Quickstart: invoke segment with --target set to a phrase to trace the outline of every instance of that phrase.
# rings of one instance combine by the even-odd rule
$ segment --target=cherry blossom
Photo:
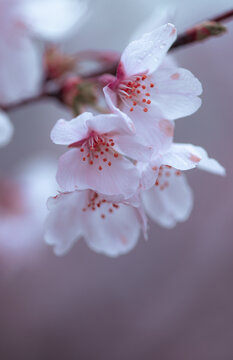
[[[54,250],[57,255],[62,255],[68,252],[70,249],[79,238],[84,237],[89,247],[95,251],[113,257],[126,253],[133,249],[137,242],[142,229],[146,237],[147,225],[147,221],[142,207],[135,207],[121,203],[112,201],[108,198],[91,190],[85,190],[83,191],[76,191],[68,193],[61,193],[55,197],[48,200],[48,206],[50,210],[46,223],[45,239],[48,244],[54,246]]]
[[[196,167],[219,175],[225,175],[225,170],[215,159],[209,158],[207,153],[203,148],[189,144],[177,144],[173,143],[164,153],[159,154],[151,160],[148,164],[137,163],[142,175],[141,182],[141,189],[147,190],[142,192],[142,197],[144,206],[146,211],[151,218],[162,226],[170,228],[175,226],[177,222],[186,221],[191,212],[193,204],[193,199],[192,192],[188,184],[182,171],[188,170]]]
[[[85,2],[70,0],[0,0],[0,29],[1,33],[0,50],[1,55],[0,64],[0,104],[3,105],[21,100],[39,92],[43,75],[43,68],[42,63],[43,49],[35,39],[54,40],[58,40],[74,27],[80,20],[86,10]],[[56,12],[56,16],[52,16],[53,12]]]
[[[128,158],[144,161],[148,161],[152,154],[152,149],[143,144],[143,139],[133,134],[134,128],[131,119],[112,114],[94,116],[90,113],[86,112],[70,121],[66,121],[62,119],[57,122],[51,132],[51,138],[54,143],[68,146],[70,150],[60,157],[58,166],[57,179],[59,185],[63,191],[67,191],[91,189],[107,195],[123,195],[127,198],[133,195],[139,186],[139,173],[134,164]]]
[[[159,128],[156,119],[164,119],[172,121],[178,118],[187,116],[192,114],[200,107],[201,103],[199,96],[202,92],[202,87],[199,81],[195,78],[191,72],[185,69],[173,66],[166,61],[166,53],[176,38],[176,31],[175,26],[169,23],[156,29],[150,33],[146,33],[138,40],[131,42],[123,52],[117,71],[116,77],[112,78],[104,89],[105,97],[108,105],[113,112],[117,112],[121,111],[129,115],[134,122],[137,132],[144,135],[151,144],[155,138],[156,139],[159,133]]]
[[[0,147],[2,147],[8,144],[12,137],[13,133],[13,127],[7,115],[7,114],[2,111],[0,111]]]

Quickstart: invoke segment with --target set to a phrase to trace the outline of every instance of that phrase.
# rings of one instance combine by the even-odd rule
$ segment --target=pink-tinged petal
[[[13,126],[8,117],[7,114],[2,111],[0,111],[0,147],[6,146],[10,141],[13,135],[14,130]]]
[[[180,176],[173,175],[169,180],[169,185],[164,188],[160,189],[160,186],[154,186],[149,190],[142,193],[142,197],[145,209],[147,213],[151,218],[162,226],[169,228],[171,228],[175,226],[177,222],[182,222],[187,220],[190,215],[192,209],[193,203],[193,198],[191,190],[183,174],[178,175]],[[163,180],[167,181],[166,177],[164,174],[165,179],[161,179],[161,184]]]
[[[51,139],[55,144],[64,145],[69,145],[75,143],[84,139],[88,136],[88,128],[86,124],[87,119],[89,119],[93,118],[93,114],[91,113],[86,112],[69,121],[67,121],[63,119],[58,120],[56,124],[54,126],[52,130],[50,135]]]
[[[132,134],[133,125],[132,120],[125,115],[123,117],[121,113],[118,114],[120,115],[110,114],[101,114],[91,118],[86,121],[86,124],[89,129],[101,135],[101,134],[108,133],[120,135],[123,134],[123,135],[128,134]]]
[[[187,144],[172,144],[170,148],[167,152],[163,154],[162,162],[164,165],[168,165],[180,170],[188,170],[194,168],[200,163],[201,159],[201,155],[199,151],[199,147]]]
[[[159,93],[170,95],[175,94],[179,94],[189,96],[197,96],[201,95],[202,91],[202,86],[199,80],[188,70],[182,68],[171,67],[164,69],[160,69],[150,77],[154,80],[155,86],[155,90]]]
[[[156,154],[161,151],[166,151],[167,148],[169,148],[172,142],[174,133],[174,124],[173,122],[163,118],[159,112],[157,112],[157,109],[151,109],[145,114],[140,108],[136,108],[130,115],[134,123],[135,128],[136,132],[136,136],[138,133],[143,140],[144,145],[148,146],[153,148]],[[125,108],[123,109],[128,115],[129,109]]]
[[[159,169],[161,164],[161,157],[159,156],[152,161],[147,163],[139,162],[137,163],[137,167],[140,173],[140,187],[142,190],[146,190],[151,188],[155,183],[159,173]]]
[[[109,256],[114,257],[127,253],[133,249],[137,242],[140,234],[141,222],[138,217],[138,209],[126,205],[118,204],[111,214],[108,210],[112,209],[108,203],[101,205],[101,210],[90,212],[86,218],[86,241],[90,248],[99,253],[102,253]]]
[[[123,68],[125,73],[125,78],[129,77],[133,75],[145,73],[152,73],[158,68],[171,45],[175,41],[176,37],[176,30],[173,24],[166,24],[156,29],[150,33],[146,33],[138,40],[131,42],[124,51],[122,55],[120,64]]]
[[[163,164],[169,165],[177,169],[182,170],[186,170],[191,169],[197,167],[204,170],[220,175],[225,175],[225,170],[215,159],[209,158],[207,152],[203,148],[189,144],[173,144],[169,150],[163,155],[163,161],[162,159]]]
[[[107,195],[117,195],[122,194],[126,198],[134,194],[139,184],[139,174],[135,166],[128,160],[122,156],[109,151],[107,155],[96,154],[98,158],[93,157],[93,159],[88,157],[88,150],[85,146],[82,153],[79,149],[72,149],[60,157],[57,175],[57,180],[63,191],[72,191],[76,189],[81,190],[88,188]]]
[[[74,244],[83,234],[83,225],[84,225],[82,208],[84,207],[86,198],[86,192],[73,192],[71,193],[61,194],[54,198],[50,198],[48,201],[48,206],[50,209],[50,213],[47,218],[45,226],[45,240],[47,244],[54,246],[54,251],[56,255],[62,255],[68,252]]]
[[[153,147],[144,145],[144,142],[141,136],[135,135],[130,135],[132,136],[125,135],[127,136],[114,136],[114,142],[115,144],[114,149],[120,153],[126,156],[139,161],[149,161],[153,153]]]
[[[150,81],[152,81],[154,85],[150,98],[152,102],[149,109],[158,108],[163,116],[169,120],[173,120],[190,115],[197,111],[201,105],[201,99],[197,97],[202,93],[202,88],[201,84],[197,78],[195,78],[193,74],[187,70],[179,68],[169,68],[158,71],[150,77]]]
[[[199,147],[195,147],[198,151],[201,156],[201,161],[199,162],[197,166],[199,169],[207,171],[217,175],[221,175],[222,176],[226,175],[226,171],[225,169],[219,162],[212,158],[209,158],[207,153],[204,148]]]
[[[188,96],[177,94],[168,95],[166,94],[157,94],[157,96],[152,99],[151,108],[155,107],[161,110],[162,116],[170,120],[174,120],[183,117],[188,116],[196,112],[200,107],[202,102],[200,98],[195,96]]]
[[[119,115],[119,116],[124,118],[124,119],[128,124],[128,125],[132,132],[136,132],[135,131],[134,125],[131,119],[127,114],[120,110],[117,106],[117,96],[115,92],[108,87],[110,86],[105,86],[103,90],[105,97],[105,99],[110,110],[115,114]]]

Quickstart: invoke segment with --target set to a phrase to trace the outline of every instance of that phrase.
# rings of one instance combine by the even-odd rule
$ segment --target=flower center
[[[104,166],[112,167],[112,162],[109,158],[110,156],[112,160],[112,155],[116,159],[117,159],[119,155],[113,148],[115,144],[113,139],[111,138],[107,138],[107,137],[103,135],[101,136],[96,134],[92,134],[82,145],[80,149],[80,152],[84,154],[83,155],[82,161],[88,161],[91,166],[95,163],[93,162],[98,162],[99,165],[97,170],[102,171]]]
[[[118,94],[123,103],[124,103],[129,107],[131,112],[133,111],[136,106],[140,107],[144,112],[148,112],[151,102],[150,98],[151,94],[150,92],[155,86],[153,82],[150,82],[147,75],[143,74],[143,75],[132,76],[130,80],[122,80],[118,87]]]
[[[106,219],[107,215],[109,214],[113,214],[115,210],[118,210],[120,206],[117,204],[108,202],[108,201],[100,197],[96,192],[90,191],[89,197],[88,198],[86,208],[85,206],[82,210],[83,212],[92,211],[98,211],[101,218],[102,219]]]
[[[169,187],[169,181],[170,177],[175,176],[181,176],[181,171],[173,168],[171,166],[167,165],[163,165],[159,167],[153,167],[153,170],[156,171],[158,170],[158,176],[156,180],[154,185],[160,189],[161,191]]]

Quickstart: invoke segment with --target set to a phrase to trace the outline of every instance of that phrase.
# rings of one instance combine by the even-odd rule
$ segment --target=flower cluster
[[[184,171],[197,167],[224,176],[225,170],[215,159],[210,159],[204,149],[190,144],[177,144],[173,142],[174,130],[174,120],[193,114],[202,105],[199,96],[202,92],[201,84],[190,71],[177,67],[167,60],[166,53],[176,39],[176,28],[170,23],[142,36],[139,40],[131,42],[123,52],[118,67],[116,76],[105,76],[106,85],[103,90],[109,113],[103,114],[95,114],[85,112],[69,121],[61,119],[55,125],[51,133],[51,139],[56,144],[68,146],[68,150],[60,157],[57,174],[57,181],[60,188],[59,194],[48,201],[50,213],[47,219],[45,236],[47,243],[54,246],[56,254],[63,254],[69,250],[76,241],[83,236],[90,248],[110,256],[116,256],[127,252],[135,246],[141,230],[147,239],[147,214],[161,225],[169,228],[187,219],[192,208],[192,193],[185,178]]]

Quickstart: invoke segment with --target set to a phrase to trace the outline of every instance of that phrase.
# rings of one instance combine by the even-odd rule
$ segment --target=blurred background
[[[108,258],[90,251],[84,241],[80,241],[67,256],[59,258],[53,255],[52,250],[44,244],[42,239],[23,256],[14,251],[3,250],[0,256],[0,360],[39,360],[62,359],[77,360],[104,359],[151,360],[233,360],[233,354],[233,185],[232,157],[233,153],[233,66],[233,21],[227,23],[228,33],[224,36],[178,50],[173,53],[179,65],[189,69],[201,80],[204,89],[202,107],[194,116],[176,121],[175,140],[202,146],[227,169],[227,177],[223,178],[196,170],[188,172],[188,179],[194,193],[195,205],[190,219],[171,230],[163,229],[151,222],[148,243],[141,239],[135,249],[128,254],[115,259]],[[62,43],[62,48],[69,52],[87,49],[123,50],[140,25],[145,24],[153,11],[161,5],[169,4],[176,9],[174,22],[180,32],[200,21],[233,8],[233,0],[197,0],[192,2],[183,0],[164,1],[160,0],[90,0],[88,4],[88,16],[78,32]],[[12,174],[25,160],[44,155],[56,160],[63,150],[52,144],[49,138],[50,131],[56,120],[61,117],[69,118],[70,114],[61,106],[49,99],[11,112],[10,116],[15,128],[15,135],[11,143],[0,151],[1,172]],[[43,187],[43,182],[38,181],[38,193]]]

